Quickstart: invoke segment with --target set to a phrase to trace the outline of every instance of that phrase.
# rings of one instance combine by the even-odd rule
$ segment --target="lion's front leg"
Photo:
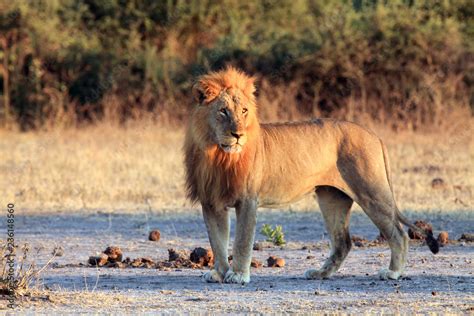
[[[250,282],[250,266],[255,232],[257,216],[256,217],[257,204],[255,200],[246,200],[240,202],[236,207],[236,213],[237,217],[236,226],[236,235],[233,250],[233,259],[232,268],[228,270],[223,281],[229,283],[235,283],[242,284]]]
[[[204,274],[203,279],[207,282],[215,282],[222,283],[226,274],[230,267],[228,260],[228,247],[230,228],[230,218],[228,210],[225,208],[218,208],[203,203],[202,206],[204,220],[207,228],[209,239],[214,256],[214,266],[212,270]]]

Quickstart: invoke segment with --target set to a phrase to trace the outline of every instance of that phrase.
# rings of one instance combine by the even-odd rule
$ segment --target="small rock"
[[[146,262],[144,263],[144,267],[148,269],[153,268],[155,268],[156,267],[154,263]]]
[[[161,290],[160,292],[161,294],[165,294],[170,295],[168,294],[173,294],[174,292],[170,290]]]
[[[109,263],[108,262],[107,267],[114,268],[118,268],[123,269],[127,267],[127,264],[122,262],[112,262],[114,263]]]
[[[58,246],[53,249],[52,255],[55,256],[60,257],[64,255],[64,249],[62,247]]]
[[[268,267],[284,267],[285,265],[285,261],[284,259],[273,256],[271,256],[267,259],[267,263]]]
[[[441,232],[440,232],[437,239],[438,241],[441,245],[445,245],[448,244],[449,240],[449,237],[448,232],[444,231],[443,231]]]
[[[154,264],[154,262],[151,258],[147,257],[142,257],[144,258],[140,258],[143,263],[149,263]]]
[[[159,230],[152,230],[149,234],[148,240],[149,239],[151,241],[159,241],[160,239],[160,235],[161,235]]]
[[[129,265],[136,268],[140,267],[151,268],[155,266],[155,265],[154,261],[150,258],[144,257],[140,258],[137,258],[132,261]]]
[[[415,226],[416,226],[428,233],[432,233],[432,225],[424,221],[420,220],[419,221],[415,221]],[[408,234],[410,238],[410,239],[423,240],[425,239],[424,236],[410,228],[408,230]]]
[[[185,260],[188,256],[186,252],[182,250],[183,251],[176,251],[175,249],[171,248],[172,249],[168,249],[169,258],[168,261],[175,261],[181,259]]]
[[[119,247],[111,246],[109,248],[108,246],[104,252],[104,254],[106,254],[108,256],[109,262],[121,262],[123,254],[120,248]]]
[[[379,234],[375,240],[375,243],[384,243],[386,242],[386,238],[384,237],[382,233],[379,233]]]
[[[266,248],[272,248],[273,246],[274,245],[270,242],[263,241],[261,242],[255,242],[253,246],[253,250],[260,251]]]
[[[260,261],[253,257],[252,257],[250,265],[251,267],[258,268],[262,267],[263,265]],[[229,255],[228,258],[229,263],[231,263],[233,259],[233,255]]]
[[[137,268],[143,266],[143,261],[142,263],[141,258],[136,258],[135,260],[134,258],[130,264],[130,266]]]
[[[305,258],[308,259],[313,259],[316,257],[312,255],[309,255]]]
[[[351,240],[356,247],[363,247],[365,243],[369,242],[368,241],[368,240],[364,238],[359,236],[353,235],[351,238]]]
[[[258,268],[262,267],[263,265],[260,261],[255,258],[252,258],[251,263],[251,267]]]
[[[472,242],[474,242],[474,234],[472,233],[463,233],[460,238],[459,241]]]
[[[199,247],[194,249],[190,256],[190,260],[194,263],[196,263],[202,266],[209,266],[213,264],[214,260],[213,254],[212,251],[201,247]]]
[[[434,178],[431,183],[432,188],[435,189],[442,189],[446,187],[445,181],[441,178]]]
[[[93,256],[89,257],[88,263],[94,266],[97,266],[101,267],[107,264],[108,260],[108,256],[107,255],[102,253],[98,256]]]
[[[431,292],[432,296],[436,296],[437,294],[437,292],[433,291]]]

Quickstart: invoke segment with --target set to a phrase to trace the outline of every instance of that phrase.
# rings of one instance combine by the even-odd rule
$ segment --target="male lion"
[[[203,276],[207,282],[246,283],[250,282],[250,264],[256,225],[256,211],[258,207],[277,207],[291,203],[310,193],[315,191],[330,237],[332,249],[329,257],[320,269],[306,271],[305,277],[309,279],[327,278],[337,271],[351,248],[351,241],[348,228],[351,207],[354,201],[360,205],[388,241],[391,251],[390,267],[379,272],[382,279],[397,279],[402,275],[407,258],[408,238],[402,227],[401,222],[425,235],[428,245],[434,254],[439,250],[438,245],[431,233],[425,233],[410,223],[398,210],[393,195],[385,146],[377,136],[356,124],[328,119],[317,119],[305,122],[268,124],[259,124],[256,113],[254,79],[233,68],[201,76],[193,88],[193,93],[198,103],[191,116],[184,145],[185,155],[187,194],[192,201],[201,203],[210,242],[215,259],[215,264],[212,270]],[[229,225],[229,207],[235,207],[237,218],[232,268],[228,261]]]

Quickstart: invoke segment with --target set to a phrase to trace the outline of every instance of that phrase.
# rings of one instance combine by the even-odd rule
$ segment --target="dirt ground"
[[[52,265],[41,275],[37,290],[32,297],[17,300],[17,311],[46,313],[95,312],[125,313],[154,311],[167,312],[258,312],[294,312],[317,313],[323,312],[366,313],[420,313],[437,312],[474,313],[474,243],[455,242],[442,248],[439,254],[434,255],[421,243],[411,243],[405,279],[397,281],[382,281],[377,278],[377,270],[388,266],[390,256],[388,245],[354,247],[340,271],[329,280],[305,280],[302,276],[307,268],[320,266],[329,253],[328,240],[319,211],[303,212],[260,210],[257,231],[265,223],[282,225],[288,242],[284,247],[274,247],[254,252],[254,257],[263,262],[265,267],[253,268],[251,283],[247,285],[209,284],[200,281],[205,269],[171,269],[167,271],[142,268],[99,268],[87,266],[87,258],[111,245],[120,246],[126,257],[150,257],[155,260],[167,260],[169,248],[192,250],[196,246],[209,247],[206,231],[199,209],[189,209],[177,214],[173,211],[156,211],[131,213],[86,211],[70,213],[65,212],[21,214],[17,210],[16,239],[19,244],[30,243],[32,250],[29,258],[41,266],[50,258],[54,247],[61,246],[64,250],[64,256],[54,258]],[[441,230],[447,230],[452,240],[474,228],[474,212],[420,212],[414,213],[404,212],[412,219],[428,219],[433,225],[435,234]],[[353,211],[351,223],[351,234],[374,240],[379,232],[361,211]],[[265,266],[268,255],[276,255],[287,260],[284,268],[269,268]],[[153,229],[161,230],[161,240],[157,242],[147,241],[148,232]],[[0,306],[6,311],[5,300],[0,298]],[[257,232],[256,240],[264,240],[264,236]]]
[[[389,265],[389,245],[354,247],[340,271],[332,279],[320,281],[302,279],[304,271],[321,265],[329,254],[328,240],[317,204],[309,197],[281,211],[260,210],[257,231],[265,224],[282,225],[288,245],[253,252],[254,257],[263,262],[272,254],[287,260],[284,268],[252,268],[252,282],[246,286],[223,284],[206,284],[200,280],[205,270],[192,269],[98,268],[87,266],[88,257],[99,253],[109,246],[119,246],[127,258],[149,257],[156,261],[168,260],[168,248],[189,251],[198,246],[209,247],[206,230],[199,209],[193,208],[184,196],[184,175],[181,146],[185,134],[182,128],[172,129],[150,124],[139,123],[125,128],[105,125],[81,129],[21,133],[0,130],[0,196],[2,205],[15,204],[15,241],[19,246],[29,242],[31,249],[27,259],[40,267],[48,261],[55,247],[63,247],[64,255],[53,259],[51,266],[41,273],[39,282],[31,295],[17,300],[19,311],[53,314],[84,312],[130,313],[139,311],[188,312],[283,312],[420,313],[437,312],[474,313],[474,244],[456,242],[443,247],[438,255],[432,255],[426,246],[415,243],[411,245],[405,279],[398,281],[380,281],[376,272]],[[424,219],[432,223],[436,234],[442,230],[448,231],[451,239],[457,240],[463,232],[474,233],[474,148],[472,138],[473,123],[452,125],[434,134],[389,131],[385,127],[373,127],[387,144],[391,165],[395,196],[401,209],[411,220]],[[351,233],[373,241],[379,232],[358,207],[354,207],[351,224]],[[161,230],[161,240],[156,242],[147,241],[148,233],[153,229]],[[6,311],[6,299],[0,295],[0,312]],[[1,215],[0,227],[6,227],[6,216]],[[4,245],[5,233],[0,238],[0,245]],[[265,237],[257,233],[257,241]]]

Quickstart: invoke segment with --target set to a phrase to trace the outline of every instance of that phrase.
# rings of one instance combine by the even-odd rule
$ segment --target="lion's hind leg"
[[[341,191],[333,187],[323,186],[316,189],[318,201],[331,242],[331,252],[329,257],[319,270],[311,269],[305,272],[306,279],[322,279],[330,277],[333,273],[337,271],[349,252],[351,247],[351,241],[349,233],[349,228],[350,210],[354,200]]]
[[[388,198],[384,199],[379,196],[378,198],[362,201],[360,203],[365,212],[379,229],[380,231],[387,240],[391,250],[391,257],[389,269],[382,269],[379,274],[381,279],[398,279],[403,275],[409,247],[409,242],[407,234],[403,229],[396,216],[396,206],[392,198]]]

